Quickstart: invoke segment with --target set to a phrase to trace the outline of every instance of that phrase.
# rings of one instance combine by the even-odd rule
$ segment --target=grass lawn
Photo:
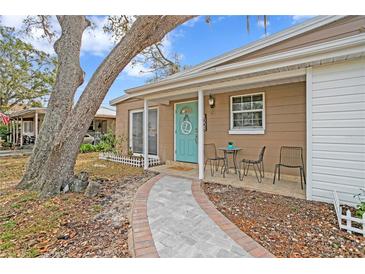
[[[70,238],[75,237],[75,232],[69,231],[65,234],[60,234],[70,223],[75,224],[89,224],[94,216],[99,213],[103,208],[99,198],[87,198],[82,194],[70,193],[47,199],[39,199],[36,193],[27,191],[23,191],[15,189],[15,185],[22,177],[28,157],[0,158],[0,257],[35,257],[51,251],[50,248],[55,248],[55,242],[60,241],[60,236]],[[140,175],[143,173],[142,169],[127,166],[107,161],[99,160],[97,152],[96,153],[80,154],[77,160],[76,168],[76,172],[85,171],[89,173],[91,179],[102,179],[107,182],[110,181],[117,181],[127,176]]]

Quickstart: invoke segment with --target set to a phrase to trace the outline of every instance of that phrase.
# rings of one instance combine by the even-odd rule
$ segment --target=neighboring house
[[[46,108],[30,108],[22,110],[13,112],[10,114],[11,122],[9,125],[10,132],[9,141],[21,146],[23,145],[24,137],[27,136],[34,142],[38,134],[46,112]],[[115,131],[115,120],[116,114],[115,110],[107,107],[101,106],[97,112],[94,119],[89,128],[88,133],[93,136],[98,133],[103,134],[107,133],[108,130]]]
[[[169,160],[198,163],[199,167],[199,179],[204,179],[204,143],[214,143],[218,146],[226,146],[229,141],[243,148],[244,157],[256,158],[262,145],[267,147],[265,158],[265,171],[272,172],[279,159],[280,146],[302,146],[305,152],[307,181],[306,190],[306,197],[311,200],[332,201],[332,190],[338,190],[341,200],[350,203],[355,202],[353,195],[358,193],[360,188],[365,186],[365,16],[320,16],[207,61],[190,69],[176,74],[157,82],[126,90],[126,94],[111,101],[117,111],[116,134],[129,137],[129,145],[136,154],[144,153],[144,144],[148,144],[149,155],[159,157],[162,162]],[[144,134],[147,125],[142,122],[148,106],[148,134]],[[216,104],[214,108],[210,106],[209,99]]]

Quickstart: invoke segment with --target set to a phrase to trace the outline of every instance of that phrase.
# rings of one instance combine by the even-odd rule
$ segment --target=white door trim
[[[174,113],[173,117],[174,121],[174,145],[173,150],[174,148],[174,161],[176,161],[176,105],[186,103],[192,102],[196,102],[199,100],[195,99],[194,100],[190,100],[178,102],[174,103]]]
[[[131,147],[133,147],[132,124],[132,115],[133,113],[144,112],[144,108],[140,108],[138,109],[129,110],[128,115],[129,115],[128,136],[129,137],[128,144],[128,149]],[[149,155],[150,158],[159,158],[159,151],[160,139],[159,120],[159,107],[155,106],[153,107],[149,107],[149,111],[150,110],[156,109],[157,111],[157,155]],[[133,153],[134,156],[143,156],[143,153]]]

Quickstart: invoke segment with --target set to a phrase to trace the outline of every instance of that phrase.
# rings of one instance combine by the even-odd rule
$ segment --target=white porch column
[[[15,123],[14,125],[15,121],[16,120],[12,120],[11,123],[11,131],[12,135],[11,133],[12,138],[12,142],[14,145],[15,141],[15,129],[14,131]]]
[[[12,143],[13,143],[13,122],[14,121],[10,120],[9,125],[9,131],[10,133],[9,138],[9,142]]]
[[[16,119],[15,130],[16,133],[15,138],[15,143],[18,144],[19,144],[19,118]]]
[[[143,148],[144,158],[144,168],[145,170],[148,169],[149,164],[148,161],[148,100],[144,99],[144,110],[143,115],[144,113],[143,120],[143,142],[144,150]]]
[[[198,93],[198,158],[199,176],[199,180],[205,179],[204,178],[204,115],[204,95],[203,90],[199,90]]]
[[[23,117],[21,117],[21,118],[20,122],[21,120],[20,127],[20,146],[23,146]]]
[[[38,134],[38,114],[36,110],[35,115],[35,123],[34,128],[35,140],[37,140]]]

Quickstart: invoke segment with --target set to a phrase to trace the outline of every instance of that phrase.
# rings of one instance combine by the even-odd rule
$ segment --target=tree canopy
[[[42,51],[35,49],[32,45],[25,42],[20,39],[13,28],[0,26],[0,110],[5,112],[17,104],[34,105],[39,105],[39,99],[44,96],[50,93],[55,82],[56,73],[57,59]]]

